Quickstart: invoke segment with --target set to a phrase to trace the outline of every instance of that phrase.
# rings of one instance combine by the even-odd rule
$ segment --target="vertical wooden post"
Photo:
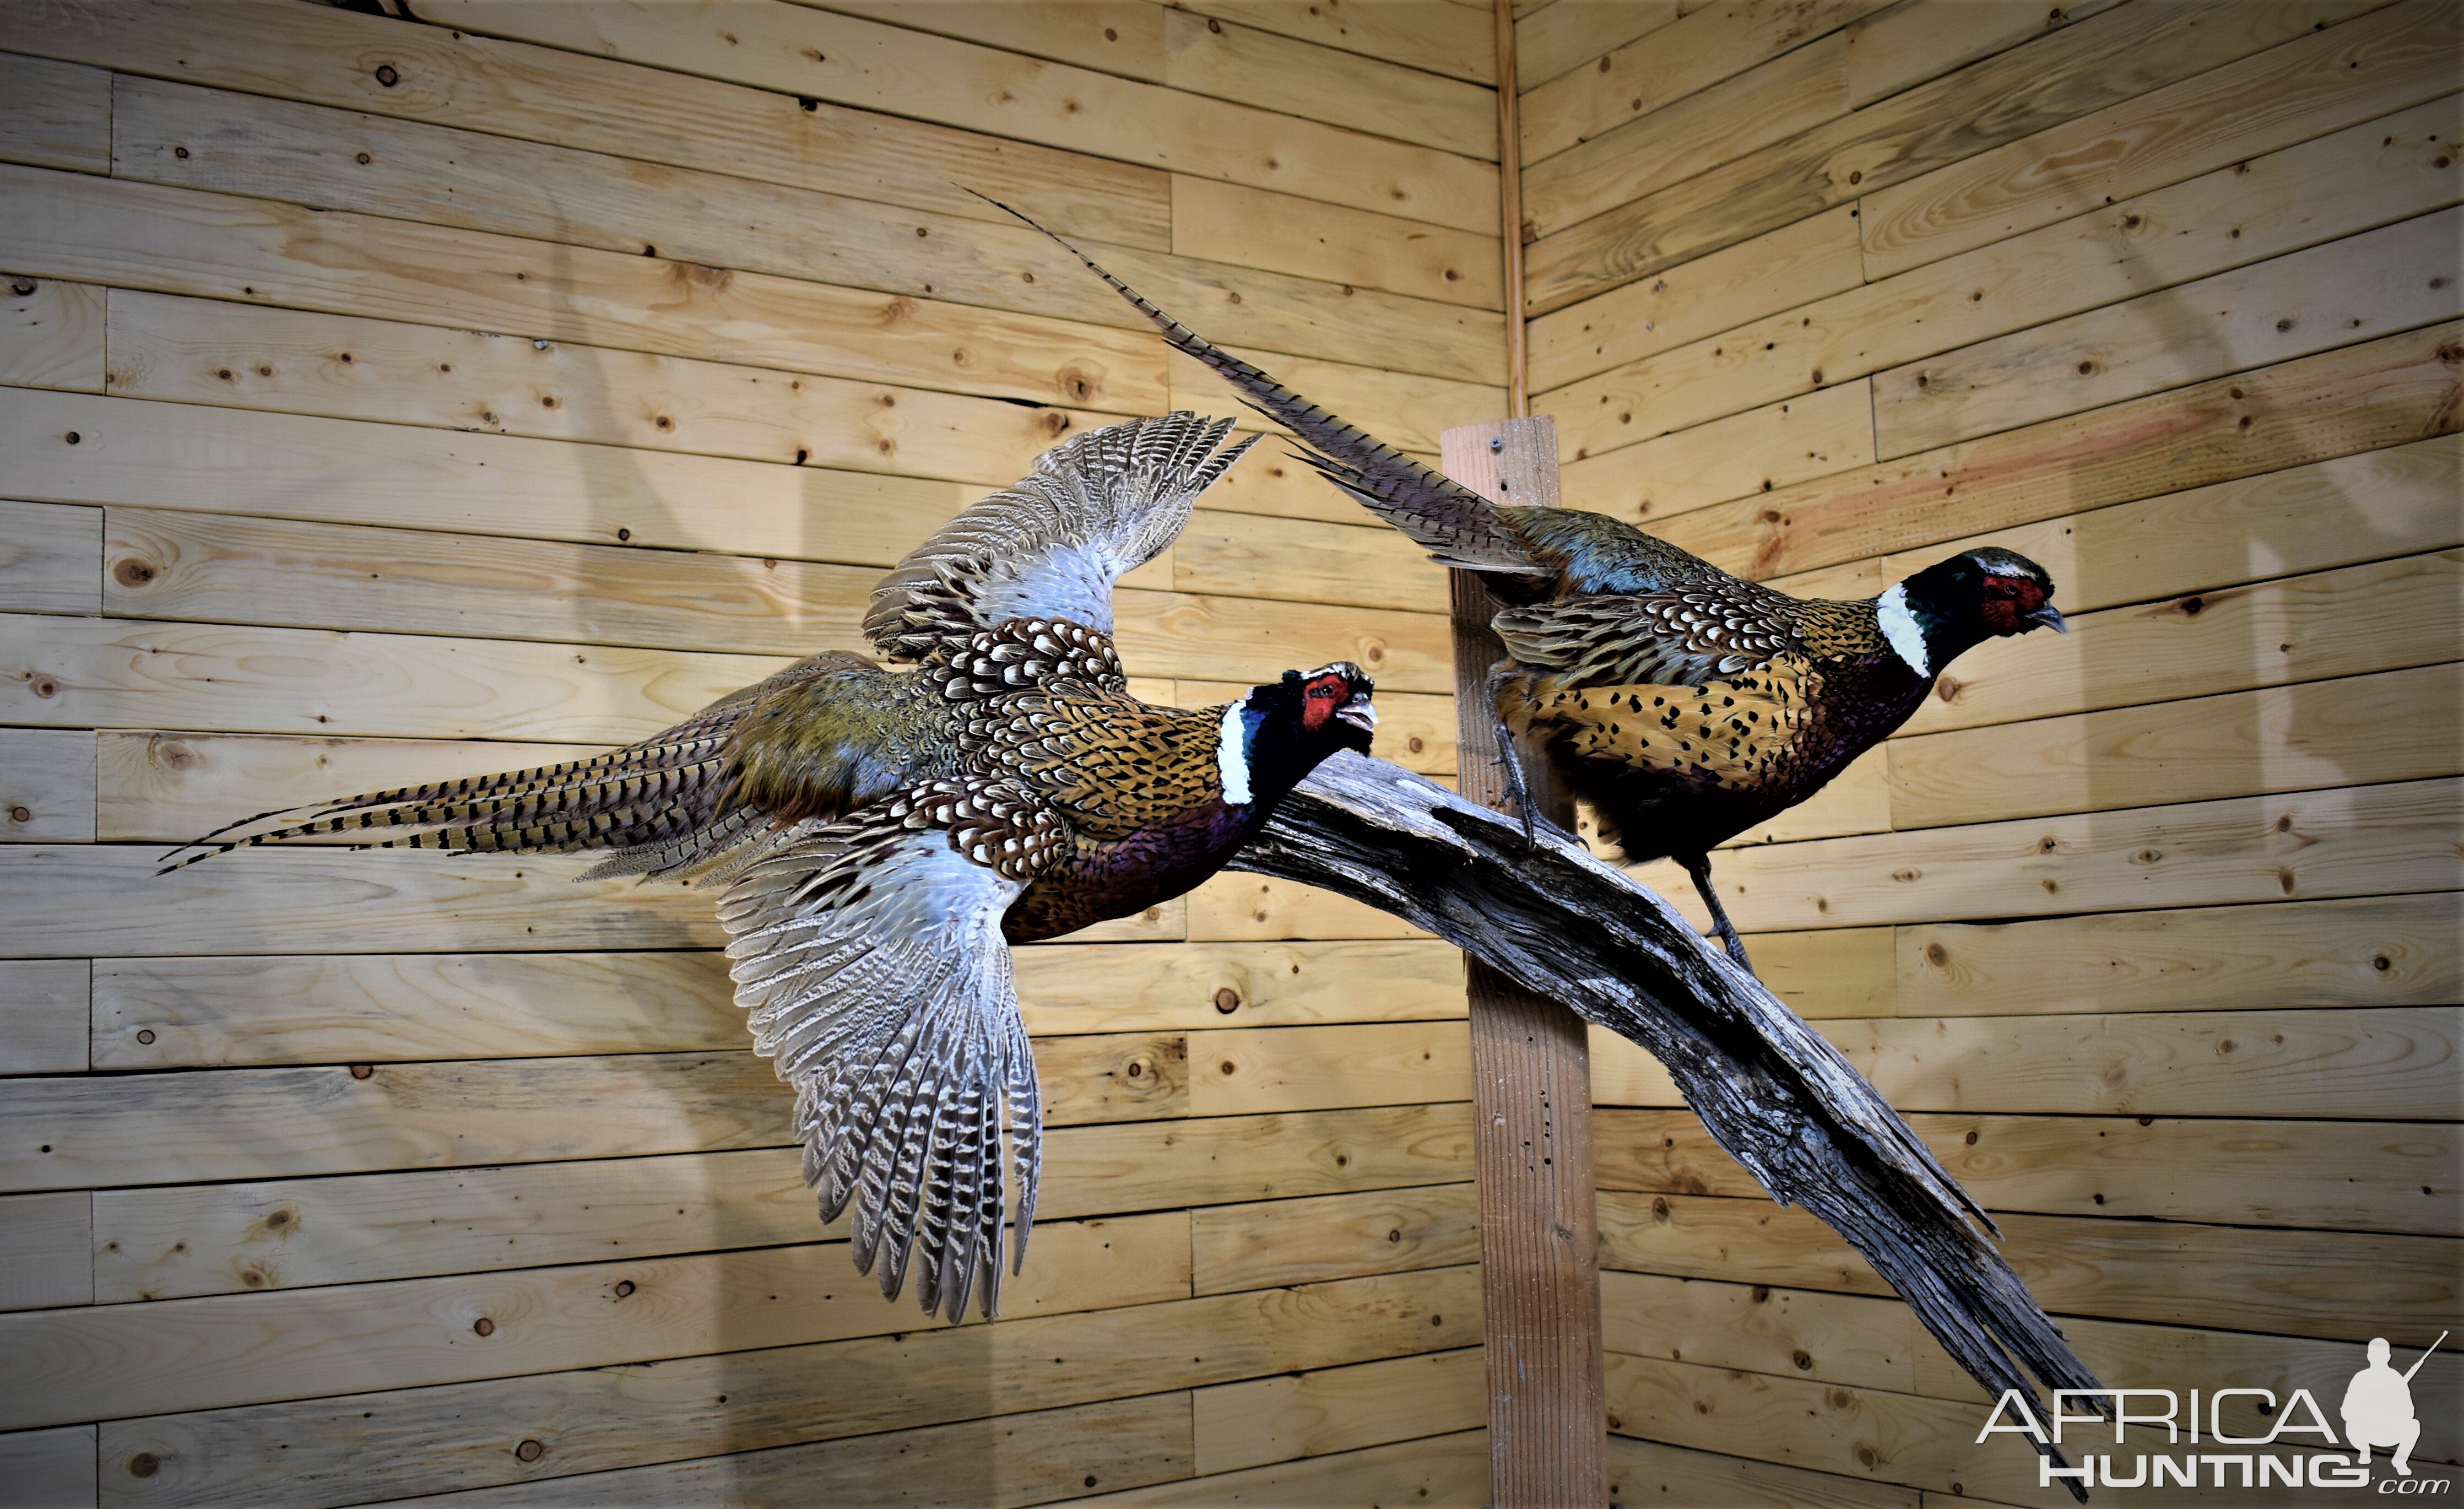
[[[1606,1500],[1604,1393],[1590,1079],[1585,1025],[1564,1007],[1523,990],[1480,963],[1467,960],[1493,1507],[1497,1509],[1598,1509]],[[1451,574],[1461,789],[1466,797],[1492,807],[1505,806],[1505,773],[1492,760],[1497,739],[1485,683],[1488,669],[1505,652],[1487,623],[1495,608],[1477,573],[1458,570]],[[1558,500],[1554,420],[1542,416],[1447,430],[1441,435],[1444,471],[1457,481],[1501,502],[1555,506]],[[1522,766],[1538,812],[1571,831],[1573,805],[1546,763],[1528,758]]]
[[[1501,245],[1506,316],[1508,416],[1519,417],[1529,414],[1528,331],[1524,316],[1524,226],[1520,170],[1519,90],[1512,0],[1494,0],[1500,177]]]

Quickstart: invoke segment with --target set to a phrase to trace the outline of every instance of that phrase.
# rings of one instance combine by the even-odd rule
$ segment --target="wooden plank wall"
[[[2057,8],[1986,0],[1555,1],[1519,22],[1533,391],[1564,436],[1567,500],[1639,521],[1731,568],[1801,591],[1862,596],[1969,542],[2011,544],[2049,566],[2075,629],[1971,652],[1910,725],[1817,800],[1719,858],[1720,884],[1766,973],[1870,1075],[1999,1217],[2014,1262],[2110,1384],[2311,1388],[2331,1411],[2372,1335],[2410,1353],[2459,1320],[2458,762],[2464,252],[2458,10],[2447,0],[2081,0]],[[1605,1043],[1596,1050],[1613,1429],[1623,1501],[1888,1506],[2061,1503],[2020,1441],[1974,1447],[1983,1400],[1855,1256],[1801,1212],[1776,1210],[1704,1136],[1647,1060]],[[2458,1462],[2464,1374],[2444,1352],[2418,1378],[2425,1461]],[[2134,1494],[2131,1502],[2256,1503],[2238,1485]],[[1671,870],[1652,877],[1690,908],[1690,888]]]
[[[707,898],[572,881],[569,862],[262,851],[157,880],[157,854],[234,814],[371,786],[515,766],[642,734],[800,654],[849,646],[869,581],[943,519],[1073,430],[1177,404],[1236,411],[1097,282],[965,188],[1032,209],[1181,313],[1417,450],[1504,407],[1490,11],[1442,0],[1332,14],[1279,4],[624,3],[11,0],[0,11],[0,1498],[35,1502],[311,1509],[444,1493],[473,1505],[838,1501],[1181,1504],[1377,1495],[1475,1506],[1485,1493],[1464,1032],[1457,956],[1360,908],[1241,878],[1023,961],[1051,1120],[1044,1225],[1003,1322],[944,1327],[878,1298],[799,1187],[783,1096],[729,1006]],[[1124,651],[1147,696],[1215,701],[1289,666],[1353,657],[1380,678],[1384,752],[1441,775],[1454,766],[1444,581],[1399,538],[1263,449],[1120,597]]]

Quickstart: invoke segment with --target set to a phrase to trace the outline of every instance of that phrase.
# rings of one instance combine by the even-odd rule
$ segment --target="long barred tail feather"
[[[972,189],[967,190],[1058,243],[1155,324],[1169,344],[1209,367],[1235,388],[1246,406],[1287,429],[1307,449],[1302,457],[1350,496],[1423,546],[1441,564],[1478,571],[1538,575],[1548,571],[1529,541],[1485,499],[1289,389],[1261,368],[1224,351],[1178,322],[1064,238],[1014,208]]]

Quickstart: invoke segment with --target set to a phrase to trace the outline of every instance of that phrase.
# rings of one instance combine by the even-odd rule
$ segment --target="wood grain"
[[[1537,9],[1517,5],[1515,25],[1518,72],[1526,91],[1678,19],[1694,8],[1679,0],[1638,0],[1630,4],[1545,4]]]
[[[100,545],[101,510],[63,505],[0,500],[0,609],[14,612],[91,613],[99,610]]]
[[[683,168],[409,122],[122,78],[116,86],[115,132],[121,176],[641,255],[1055,318],[1145,333],[1143,320],[1045,236],[1005,217],[998,224]],[[1408,298],[1281,274],[1236,255],[1208,262],[1098,239],[1087,249],[1146,292],[1226,338],[1338,359],[1355,349],[1359,334],[1374,331],[1382,361],[1436,374],[1477,377],[1498,369],[1496,321]],[[1266,194],[1279,205],[1331,209],[1287,195]],[[540,182],[557,186],[552,203],[539,199]]]
[[[1637,40],[1599,55],[1593,66],[1567,72],[1525,90],[1522,144],[1527,161],[1535,164],[1820,37],[1880,8],[1887,0],[1816,0],[1811,4],[1746,0],[1736,5],[1704,8]]]
[[[2458,792],[2453,780],[2435,780],[1983,824],[1907,834],[1843,837],[1724,851],[1714,875],[1728,912],[1748,930],[2007,918],[2441,890],[2458,885],[2457,858],[2417,826],[2448,823]],[[1664,864],[1637,873],[1701,926],[1708,916],[1684,897],[1681,872]]]
[[[2464,332],[2451,322],[2073,416],[1692,512],[1666,524],[1665,537],[1727,567],[1758,577],[1779,576],[1966,536],[2452,433],[2464,422],[2453,404]]]
[[[1485,1420],[1481,1351],[1464,1349],[1195,1389],[1191,1400],[1199,1474],[1210,1474],[1338,1453],[1437,1432],[1477,1430]]]
[[[1390,216],[1360,208],[1330,205],[1201,178],[1176,176],[1173,186],[1173,245],[1175,253],[1483,309],[1501,308],[1503,292],[1497,249],[1488,236]],[[1240,338],[1220,316],[1209,316],[1231,338]],[[1167,297],[1149,288],[1150,298]]]
[[[0,380],[11,385],[98,391],[104,386],[102,351],[104,291],[96,285],[19,275],[0,279]]]
[[[1179,9],[1204,15],[1213,15],[1285,35],[1478,83],[1494,84],[1497,71],[1493,41],[1485,8],[1462,5],[1448,0],[1400,0],[1363,9],[1317,6],[1303,0],[1171,0]]]
[[[5,1473],[13,1492],[23,1494],[30,1502],[60,1505],[64,1509],[90,1509],[99,1501],[95,1426],[72,1426],[44,1431],[14,1432],[0,1436],[0,1473]]]
[[[165,403],[0,388],[0,437],[9,445],[16,490],[36,499],[172,507],[230,517],[279,518],[798,559],[822,558],[886,567],[981,491],[968,484],[532,439]]]
[[[1898,831],[2004,818],[2464,774],[2453,730],[2464,722],[2464,665],[2453,664],[2171,701],[2160,704],[1890,741],[1888,826]]]
[[[749,1343],[780,1345],[913,1329],[913,1313],[854,1273],[836,1243],[306,1290],[278,1298],[244,1294],[1,1316],[11,1426],[209,1408],[709,1353]],[[1103,1222],[1048,1224],[1027,1270],[1003,1286],[1005,1306],[1020,1316],[1146,1302],[1187,1295],[1187,1216],[1175,1212]],[[283,1324],[270,1333],[263,1320],[279,1303]]]
[[[1000,485],[1026,473],[1035,456],[1070,434],[1114,421],[1113,416],[1057,407],[1032,407],[894,385],[860,383],[759,367],[409,323],[114,290],[111,297],[112,392],[123,396],[402,424]]]
[[[2035,559],[2054,575],[2066,611],[2180,598],[2184,593],[2453,547],[2464,543],[2464,521],[2448,503],[2464,483],[2464,440],[2444,434],[2412,443],[2365,452],[2034,522],[1854,563],[1850,566],[1780,580],[1786,589],[1815,593],[1855,590],[1844,578],[1854,572],[1860,586],[1903,579],[1969,544],[1998,544]]]
[[[1336,1276],[1412,1271],[1477,1262],[1480,1252],[1475,1189],[1466,1183],[1198,1209],[1192,1214],[1195,1293],[1205,1294],[1272,1285],[1320,1281]]]
[[[426,15],[437,24],[706,76],[859,108],[894,110],[956,127],[1339,203],[1375,202],[1388,211],[1472,231],[1485,227],[1493,203],[1493,169],[1478,162],[1420,146],[1391,143],[1263,110],[1060,65],[1039,65],[976,45],[785,5],[747,6],[717,21],[678,21],[650,7],[581,11],[484,0],[449,0]]]
[[[1723,1496],[1748,1503],[1764,1502],[1802,1509],[1920,1509],[1919,1491],[1727,1455],[1698,1452],[1613,1433],[1609,1443],[1612,1492],[1648,1502],[1653,1494],[1672,1502],[1716,1502]]]
[[[2464,177],[2452,152],[2457,107],[2436,101],[1809,303],[1575,383],[1548,398],[1576,448],[1598,453],[1661,432],[1888,367],[1876,386],[1882,455],[1922,448],[1917,416],[1964,403],[1963,346],[2042,364],[2046,398],[2079,388],[2082,401],[2032,413],[2036,419],[2289,358],[2442,317],[2432,245],[2453,237],[2431,221],[2352,235],[2454,203]],[[2339,282],[2349,272],[2364,308],[2311,288],[2323,261],[2335,260]],[[2057,343],[2074,326],[2114,348],[2074,351]],[[2174,346],[2158,352],[2130,340],[2150,323]],[[2026,330],[2069,316],[2071,324]]]
[[[1863,18],[1847,28],[1852,105],[1859,108],[2111,8],[2117,0],[2086,0],[2051,10],[2027,0],[1920,0]]]
[[[33,959],[0,962],[0,1075],[48,1075],[83,1073],[89,1066],[85,1040],[90,1010],[90,968],[88,961],[77,959]]]
[[[2454,1126],[2394,1122],[2200,1118],[2040,1116],[1974,1113],[1915,1113],[1908,1122],[1987,1209],[2048,1214],[2456,1235],[2464,1232],[2452,1203],[2460,1154]],[[1683,1110],[1623,1109],[1600,1112],[1603,1187],[1658,1193],[1754,1197],[1758,1187]],[[2251,1104],[2272,1111],[2255,1086]]]
[[[0,843],[92,841],[95,836],[95,775],[93,736],[84,731],[0,728]]]
[[[1463,1345],[1478,1336],[1477,1275],[1459,1269],[1004,1321],[674,1360],[655,1369],[608,1368],[130,1421],[109,1426],[101,1455],[124,1501],[299,1509],[335,1504],[386,1487],[478,1487],[969,1417],[981,1409],[1044,1407]],[[508,1443],[537,1438],[546,1449],[533,1465],[520,1462]],[[822,1394],[844,1400],[840,1414],[817,1420],[811,1400]],[[155,1475],[140,1479],[126,1469],[141,1452],[155,1458]]]
[[[0,61],[0,95],[11,101],[6,114],[0,114],[0,160],[84,172],[108,173],[111,169],[111,77],[102,71],[13,55]]]
[[[776,1145],[465,1167],[248,1179],[179,1188],[155,1185],[96,1192],[103,1245],[77,1271],[97,1274],[105,1297],[115,1301],[325,1285],[843,1238],[820,1225],[794,1149]],[[1195,1204],[1194,1259],[1205,1272],[1199,1294],[1470,1262],[1467,1197],[1396,1186],[1469,1175],[1465,1118],[1456,1106],[1395,1111],[1060,1126],[1048,1132],[1042,1212],[1059,1219]],[[1302,1210],[1333,1211],[1325,1229],[1303,1229]],[[1267,1204],[1221,1204],[1279,1195]]]
[[[1195,1116],[1230,1115],[1467,1098],[1472,1093],[1470,1045],[1466,1028],[1456,1023],[1419,1022],[1206,1032],[1190,1034],[1190,1111]]]
[[[1584,508],[1657,527],[1662,519],[1722,501],[1740,499],[1872,463],[1874,438],[1870,384],[1860,379],[1697,425],[1586,458],[1580,452],[1564,470],[1565,481]]]
[[[1489,1480],[1484,1434],[1474,1431],[1223,1474],[1086,1499],[1097,1509],[1204,1509],[1226,1502],[1345,1503],[1381,1501],[1390,1494],[1404,1502],[1456,1509],[1478,1509],[1488,1502]]]
[[[1554,308],[2084,114],[2149,92],[2378,7],[2372,0],[2324,0],[2315,4],[2253,4],[2218,13],[2154,8],[2120,8],[1638,198],[1532,247],[1526,298],[1536,311]]]
[[[1173,7],[1164,14],[1164,83],[1175,89],[1492,163],[1499,157],[1494,89],[1445,78],[1357,51],[1337,49]]]
[[[94,1268],[95,1242],[90,1195],[82,1189],[0,1197],[0,1311],[86,1305],[95,1301]]]
[[[2331,1006],[2438,1006],[2464,1000],[2464,980],[2452,942],[2464,919],[2464,902],[2447,893],[2260,905],[2119,913],[1988,925],[1928,923],[1898,929],[1893,1013],[1911,1017],[2090,1013]]]
[[[2255,686],[2286,685],[2453,659],[2464,645],[2464,609],[2455,591],[2464,551],[2413,556],[2082,614],[2075,632],[2031,655],[2014,640],[1994,641],[1947,668],[1930,701],[1903,726],[1908,735],[2130,703],[2178,699]]]
[[[1578,237],[1586,222],[1650,192],[1838,118],[1850,108],[1845,37],[1836,33],[1614,128],[1532,166],[1526,219],[1534,234]],[[1526,298],[1531,308],[1561,308],[1565,298],[1541,298],[1536,276],[1526,276]],[[1586,78],[1588,69],[1565,77]]]
[[[1037,217],[1066,233],[1161,249],[1168,241],[1165,175],[1130,165],[816,101],[808,111],[792,96],[435,27],[408,33],[387,19],[345,11],[301,15],[265,0],[249,0],[203,20],[170,0],[105,0],[77,12],[46,11],[11,33],[13,44],[29,52],[136,74],[439,123],[1001,223],[1008,217],[965,193],[960,183],[1000,183]]]
[[[2452,64],[2457,23],[2451,10],[2416,3],[2392,6],[1866,194],[1860,207],[1869,275],[1882,277],[2163,187],[2447,93],[2456,83]],[[2343,187],[2324,177],[2308,186],[2312,192],[2335,193]]]
[[[1856,286],[1863,281],[1858,244],[1858,220],[1844,206],[1777,230],[1530,321],[1531,387],[1539,392]]]
[[[43,277],[70,276],[153,291],[275,302],[331,312],[457,324],[508,333],[1078,406],[1151,408],[1160,393],[1152,351],[1124,331],[668,260],[348,213],[315,213],[267,200],[0,166],[0,189],[27,211],[0,232],[0,264]]]
[[[2004,1254],[2051,1313],[2349,1341],[2362,1341],[2392,1324],[2430,1322],[2429,1336],[2454,1311],[2456,1284],[2450,1239],[2356,1232],[2321,1232],[2011,1213],[2002,1217]],[[1855,1254],[1807,1214],[1760,1201],[1603,1191],[1604,1268],[1881,1296],[1889,1292]]]
[[[1875,402],[1878,454],[1893,456],[2299,356],[2457,316],[2464,306],[2451,254],[2464,229],[2464,213],[2451,209],[1983,343],[1877,375]]]

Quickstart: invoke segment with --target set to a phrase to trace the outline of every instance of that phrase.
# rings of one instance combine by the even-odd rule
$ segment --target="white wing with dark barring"
[[[870,641],[890,656],[920,660],[935,647],[1018,618],[1063,619],[1109,633],[1113,623],[1111,597],[1115,580],[1167,547],[1186,526],[1196,500],[1254,443],[1256,436],[1223,449],[1232,423],[1178,411],[1092,430],[1042,455],[1031,475],[964,510],[909,555],[876,586],[863,628]]]
[[[1001,782],[933,783],[837,822],[805,821],[764,842],[737,868],[720,907],[739,1006],[747,1010],[757,1047],[797,1091],[795,1123],[825,1222],[855,1207],[854,1255],[860,1272],[879,1271],[884,1295],[896,1297],[913,1261],[923,1309],[959,1320],[973,1292],[987,1318],[996,1313],[1002,1260],[1004,1115],[1018,1187],[1016,1260],[1023,1260],[1036,1198],[1041,1117],[1035,1067],[1020,1012],[1001,917],[1030,878],[1071,842],[1066,822],[1021,787]]]

